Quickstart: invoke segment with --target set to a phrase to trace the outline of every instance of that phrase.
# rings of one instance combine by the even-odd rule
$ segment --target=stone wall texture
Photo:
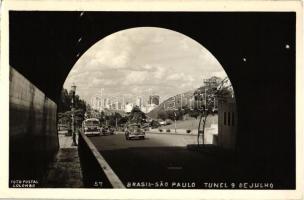
[[[10,66],[10,89],[9,128],[9,149],[10,157],[9,170],[10,180],[14,180],[35,179],[40,182],[43,179],[46,167],[52,159],[54,155],[58,150],[59,146],[56,122],[57,122],[57,118],[56,114],[57,110],[57,105],[40,91],[37,87],[32,84],[23,76],[13,68]]]

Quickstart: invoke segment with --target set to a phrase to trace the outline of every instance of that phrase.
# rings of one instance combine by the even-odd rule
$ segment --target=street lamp
[[[75,98],[76,86],[73,82],[73,85],[71,87],[72,96],[71,103],[71,110],[72,126],[72,137],[73,143],[72,141],[72,146],[77,146],[76,140],[75,125],[75,115],[74,117],[75,113],[74,115],[75,107]]]
[[[174,110],[174,122],[175,134],[176,132],[176,112]]]

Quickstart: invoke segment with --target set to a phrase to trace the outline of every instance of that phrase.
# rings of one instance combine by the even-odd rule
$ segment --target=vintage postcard
[[[1,137],[0,141],[1,151],[0,197],[8,198],[149,199],[303,199],[303,127],[300,120],[303,115],[303,98],[302,3],[297,1],[89,1],[1,1]]]

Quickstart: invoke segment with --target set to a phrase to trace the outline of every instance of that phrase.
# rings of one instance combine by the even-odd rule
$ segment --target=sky
[[[100,89],[104,87],[103,94],[104,97],[121,97],[123,96],[131,101],[138,96],[142,96],[146,97],[151,94],[159,95],[162,101],[170,97],[180,93],[195,89],[203,85],[203,79],[213,76],[217,76],[222,78],[226,77],[226,73],[220,64],[210,52],[200,44],[188,37],[180,33],[166,29],[150,27],[135,28],[128,29],[114,33],[102,39],[96,43],[83,54],[75,64],[68,76],[63,87],[69,90],[74,82],[77,87],[76,93],[83,99],[89,102],[93,96],[100,93]]]

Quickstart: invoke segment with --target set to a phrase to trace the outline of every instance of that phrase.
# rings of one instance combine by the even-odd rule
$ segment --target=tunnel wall
[[[236,146],[236,142],[237,126],[238,125],[237,120],[237,110],[235,100],[231,98],[226,98],[228,99],[219,99],[218,110],[218,140],[219,146],[228,149],[235,150]]]
[[[56,119],[57,105],[35,86],[12,67],[10,67],[10,89],[9,93],[10,97],[9,114],[10,118],[9,123],[9,151],[10,155],[9,172],[10,180],[30,180],[36,179],[40,183],[44,176],[45,170],[49,162],[57,151],[59,146],[56,123]]]

